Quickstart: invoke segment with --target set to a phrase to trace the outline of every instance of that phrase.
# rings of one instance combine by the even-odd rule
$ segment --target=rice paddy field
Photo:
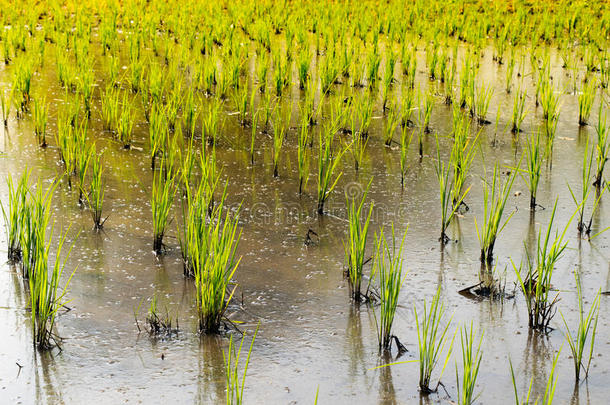
[[[357,404],[603,404],[610,395],[610,232],[610,207],[606,165],[609,155],[610,10],[604,1],[328,1],[56,0],[30,1],[0,1],[0,133],[1,264],[0,269],[0,404],[154,403]]]

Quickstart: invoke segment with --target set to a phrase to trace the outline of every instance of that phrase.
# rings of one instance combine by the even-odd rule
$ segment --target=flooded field
[[[351,403],[371,404],[464,403],[463,334],[480,344],[481,361],[474,388],[475,404],[515,403],[515,391],[548,404],[549,380],[555,403],[600,404],[610,395],[610,335],[609,314],[610,270],[609,243],[610,210],[605,179],[593,185],[599,155],[609,145],[598,134],[606,130],[607,90],[603,84],[606,52],[596,59],[601,67],[590,70],[578,47],[568,48],[574,65],[565,68],[565,44],[537,45],[530,59],[530,44],[511,45],[500,65],[496,41],[447,41],[409,36],[414,75],[404,74],[399,39],[382,32],[377,46],[351,32],[336,47],[350,44],[354,60],[324,88],[332,36],[304,29],[305,40],[286,38],[285,23],[295,10],[285,11],[276,30],[270,30],[270,52],[247,29],[218,31],[203,41],[203,50],[188,46],[190,23],[169,29],[158,21],[151,23],[161,51],[138,21],[169,9],[121,9],[125,16],[108,36],[109,10],[71,12],[69,4],[63,9],[70,24],[58,22],[59,9],[40,15],[39,26],[28,33],[26,51],[10,48],[11,61],[0,67],[0,89],[14,98],[0,141],[0,198],[6,212],[12,193],[6,179],[16,182],[29,169],[29,192],[54,186],[48,207],[49,270],[55,260],[61,232],[67,232],[61,256],[67,259],[59,285],[69,287],[52,326],[58,340],[40,351],[31,319],[31,288],[20,261],[2,263],[0,281],[0,403],[77,404],[95,399],[102,403],[227,403],[227,363],[230,335],[238,345],[244,333],[239,376],[257,326],[243,390],[244,402],[266,404]],[[208,222],[227,223],[236,218],[235,272],[228,278],[221,323],[215,328],[202,327],[197,259],[188,274],[184,235],[193,193],[203,181],[213,185],[206,201],[221,211]],[[391,349],[380,349],[378,322],[384,299],[379,293],[384,248],[375,249],[381,229],[392,246],[392,226],[397,246],[406,230],[399,268],[404,279],[398,293]],[[63,135],[81,130],[103,165],[103,229],[93,229],[91,196],[92,162],[83,176],[86,201],[79,204],[79,168],[67,169]],[[418,326],[437,291],[445,308],[446,342],[433,371],[429,396],[420,386]],[[528,299],[542,280],[526,281],[528,258],[535,265],[549,225],[551,242],[566,243],[542,292],[550,309],[548,327],[533,327],[528,316]],[[349,202],[364,199],[363,222],[372,203],[364,257],[362,296],[355,300],[346,253],[350,224]],[[492,258],[482,261],[480,239],[489,205],[495,166],[500,183],[514,181],[507,194]],[[444,166],[452,188],[457,121],[465,127],[462,166],[465,182],[460,194],[447,194],[450,217],[441,240],[442,206],[439,184]],[[579,326],[579,284],[586,317],[592,305],[596,328],[588,332],[580,381],[575,382],[573,356],[565,334]],[[153,189],[170,178],[174,189],[161,246],[154,249]],[[540,173],[534,208],[530,205],[530,157],[539,133]],[[174,321],[170,333],[150,334],[146,320],[154,299],[160,316]],[[330,185],[320,214],[321,153],[332,147]],[[353,69],[366,76],[371,49],[378,47],[378,82],[361,85]],[[41,147],[34,110],[38,101],[46,104],[46,147]],[[123,123],[108,125],[106,112],[116,96],[116,120],[124,113],[134,128],[122,137]],[[158,154],[151,153],[156,108],[166,126]],[[588,125],[579,125],[585,86],[594,86]],[[83,58],[87,61],[62,83],[62,58]],[[5,31],[16,33],[31,13],[16,12],[5,20]],[[454,68],[430,76],[430,55],[438,53]],[[26,99],[17,83],[25,62],[34,70]],[[200,63],[215,71],[212,90],[196,78]],[[223,28],[242,19],[225,8],[211,8],[210,16],[224,15]],[[0,245],[3,258],[8,255],[10,221],[5,216]],[[220,90],[236,57],[240,58],[236,82]],[[289,70],[280,96],[274,82],[278,66]],[[398,59],[391,84],[383,84],[392,51]],[[308,55],[308,84],[299,88],[302,54]],[[511,131],[520,94],[524,103],[519,131]],[[364,132],[361,108],[370,102],[370,126]],[[84,71],[92,73],[90,100],[83,89]],[[260,63],[269,63],[268,84],[261,83]],[[498,290],[490,295],[472,293],[481,284]],[[194,22],[208,9],[191,4]],[[480,94],[487,94],[488,113],[481,115]],[[587,379],[583,377],[593,337],[594,343]],[[473,86],[472,98],[459,96],[465,85]],[[592,174],[582,179],[588,156],[592,162]],[[40,61],[34,58],[40,38],[44,49]],[[366,132],[366,142],[358,156],[359,137]],[[142,64],[141,79],[133,79],[137,64]],[[156,98],[152,82],[164,82]],[[578,207],[585,212],[580,233]],[[80,28],[79,20],[90,24],[90,31]],[[170,106],[179,101],[173,121]],[[84,151],[76,148],[77,167]],[[264,13],[250,4],[243,9]],[[343,5],[329,8],[340,15]],[[66,55],[60,44],[66,34]],[[172,16],[184,16],[186,6]]]

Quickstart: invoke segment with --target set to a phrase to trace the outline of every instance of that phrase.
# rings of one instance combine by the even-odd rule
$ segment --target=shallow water
[[[469,300],[457,291],[479,282],[479,247],[473,219],[482,217],[482,177],[489,176],[495,161],[510,171],[530,135],[541,121],[541,111],[529,97],[524,132],[516,139],[504,128],[509,124],[513,98],[503,91],[504,68],[492,63],[489,51],[481,61],[480,79],[497,84],[488,119],[494,122],[500,112],[498,142],[494,147],[494,124],[484,127],[479,137],[481,148],[468,177],[473,187],[466,200],[471,209],[449,227],[449,236],[458,240],[441,249],[438,241],[440,212],[433,160],[436,150],[433,134],[425,137],[425,156],[420,162],[414,138],[405,188],[400,188],[399,151],[383,147],[381,119],[373,119],[367,157],[358,173],[347,154],[342,165],[343,176],[326,206],[327,216],[316,215],[314,159],[307,192],[299,198],[296,162],[296,128],[292,128],[280,164],[280,178],[273,178],[271,138],[261,133],[255,163],[251,167],[246,147],[250,129],[239,129],[236,116],[227,115],[216,154],[229,190],[228,205],[236,211],[241,203],[239,255],[243,256],[235,278],[239,285],[229,316],[250,333],[260,321],[244,392],[248,403],[312,403],[319,388],[319,403],[444,403],[456,399],[455,362],[459,357],[459,341],[442,380],[446,389],[423,399],[418,393],[418,367],[415,362],[375,368],[387,362],[417,359],[417,334],[412,307],[421,308],[439,287],[455,328],[473,321],[476,329],[483,333],[483,358],[478,383],[479,403],[511,403],[513,395],[508,358],[513,361],[520,393],[525,393],[532,377],[534,395],[543,394],[553,355],[561,349],[555,403],[600,404],[610,395],[608,355],[610,332],[607,316],[610,302],[602,295],[598,331],[590,377],[577,387],[559,313],[551,324],[557,329],[546,337],[528,333],[526,305],[522,294],[503,302]],[[92,231],[89,213],[76,206],[77,195],[62,182],[53,199],[56,229],[69,227],[70,240],[76,240],[67,268],[76,269],[69,290],[70,310],[58,316],[58,332],[65,340],[62,351],[39,354],[32,347],[25,291],[15,270],[3,263],[0,274],[0,403],[84,403],[95,397],[100,403],[162,403],[169,400],[184,403],[215,403],[224,401],[225,383],[223,352],[228,347],[228,337],[198,336],[193,281],[184,279],[175,228],[180,216],[177,203],[171,228],[165,240],[170,252],[158,259],[152,252],[152,228],[149,199],[152,176],[148,154],[148,128],[140,115],[136,128],[135,149],[125,152],[102,131],[96,99],[89,135],[105,151],[106,193],[104,212],[111,214],[102,233]],[[351,305],[346,281],[343,277],[344,255],[342,240],[347,232],[344,192],[357,196],[373,176],[369,199],[375,203],[369,245],[373,244],[373,232],[393,223],[399,235],[408,227],[405,255],[408,272],[393,330],[409,351],[398,360],[379,357],[373,307]],[[579,128],[577,95],[563,95],[552,169],[545,166],[537,201],[547,209],[530,212],[526,181],[518,178],[506,210],[516,212],[496,243],[495,256],[498,271],[506,271],[506,288],[512,292],[516,279],[511,263],[525,259],[524,243],[533,244],[538,231],[548,223],[553,203],[557,198],[557,225],[563,228],[576,208],[566,185],[580,190],[581,161],[586,138],[595,136],[593,127]],[[557,268],[552,282],[560,294],[559,309],[573,328],[577,319],[574,271],[580,275],[587,309],[598,290],[609,291],[608,233],[590,241],[579,241],[574,222],[568,231],[569,247]],[[48,184],[61,169],[53,143],[45,151],[36,146],[30,119],[11,120],[1,139],[0,175],[20,175],[26,164]],[[180,332],[171,339],[151,339],[146,332],[139,333],[133,316],[141,301],[140,324],[153,293],[179,322]],[[63,96],[51,68],[34,82],[34,92],[55,101],[50,110],[50,134]],[[450,153],[451,109],[438,99],[430,126],[440,135],[441,155]],[[603,198],[593,223],[598,231],[610,225],[607,198]],[[558,87],[568,86],[570,81],[559,67],[551,72]],[[304,240],[309,228],[319,235],[317,243],[305,247]],[[0,75],[3,85],[11,79],[10,65]],[[0,195],[5,202],[8,188],[1,181]],[[418,74],[418,84],[429,84],[423,72]],[[3,233],[0,254],[5,255],[6,239]],[[525,81],[529,94],[535,93],[529,80]],[[293,101],[301,94],[294,88]],[[378,104],[374,115],[381,116]]]

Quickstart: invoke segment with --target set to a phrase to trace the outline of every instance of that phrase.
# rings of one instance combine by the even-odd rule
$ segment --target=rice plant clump
[[[480,228],[475,217],[475,225],[481,248],[481,253],[480,258],[481,262],[491,263],[493,259],[493,251],[497,237],[502,231],[508,222],[514,214],[514,210],[507,218],[503,220],[503,215],[508,198],[518,170],[513,170],[504,181],[500,178],[501,174],[498,165],[495,165],[491,183],[484,182],[484,204],[483,223]],[[521,165],[517,164],[517,168]]]
[[[38,141],[39,145],[43,148],[47,146],[46,138],[47,126],[47,107],[44,99],[42,100],[34,100],[32,113],[34,120],[34,131]]]
[[[153,180],[151,202],[153,222],[153,249],[156,254],[163,254],[163,239],[168,221],[172,204],[176,193],[175,178],[175,174],[169,173],[166,174],[156,173]]]
[[[579,382],[581,375],[581,371],[585,373],[585,380],[588,376],[593,354],[599,316],[600,296],[600,292],[597,293],[588,311],[585,316],[581,284],[578,273],[574,273],[576,283],[578,298],[578,306],[579,322],[575,332],[570,329],[562,312],[561,315],[565,328],[566,340],[567,340],[572,354],[572,358],[574,366],[575,380]],[[588,351],[585,356],[585,350],[588,346]]]
[[[460,334],[460,340],[462,352],[462,370],[461,377],[456,363],[456,376],[458,392],[458,403],[461,405],[469,405],[473,403],[478,396],[474,393],[482,359],[482,353],[481,346],[483,335],[478,339],[478,343],[475,347],[475,334],[473,330],[473,324],[471,321],[470,328],[463,327]]]
[[[8,259],[9,263],[17,263],[22,259],[21,236],[23,231],[25,211],[27,209],[26,204],[26,199],[29,191],[28,184],[30,172],[26,169],[16,185],[11,175],[7,178],[8,194],[8,205],[5,207],[4,203],[0,202],[0,207],[2,210],[6,231],[8,247],[7,248]]]
[[[74,272],[70,275],[63,288],[60,287],[60,282],[68,258],[73,247],[71,246],[62,262],[61,255],[65,242],[67,231],[61,237],[56,252],[56,258],[51,269],[49,269],[49,253],[51,240],[44,240],[43,244],[36,254],[35,261],[28,280],[30,293],[30,305],[34,344],[39,349],[46,350],[60,344],[60,339],[55,332],[54,327],[58,311],[68,302],[65,298],[70,281]]]
[[[525,275],[520,267],[513,265],[520,286],[525,295],[527,306],[530,328],[546,333],[552,329],[549,324],[556,312],[555,308],[559,293],[552,293],[552,277],[557,263],[567,246],[567,241],[564,241],[568,226],[560,233],[557,229],[553,234],[552,229],[556,211],[557,203],[555,203],[546,231],[540,231],[537,238],[536,257],[532,259],[527,259]]]
[[[102,157],[101,155],[97,156],[93,156],[91,160],[91,177],[89,191],[85,194],[94,225],[94,230],[101,230],[108,217],[102,220],[102,213],[104,198],[104,189]]]
[[[347,149],[343,149],[338,152],[333,151],[333,142],[336,130],[335,123],[331,123],[324,128],[320,133],[319,138],[319,147],[317,183],[317,197],[318,195],[317,211],[320,215],[324,214],[324,206],[327,200],[334,189],[342,173],[334,176],[343,155]]]
[[[211,227],[207,249],[199,251],[194,245],[193,259],[194,273],[196,288],[197,306],[199,318],[199,330],[203,333],[215,333],[219,332],[223,318],[235,291],[235,287],[229,289],[240,261],[235,254],[242,233],[237,231],[238,217],[227,213],[222,221],[219,213],[217,217],[218,219]]]
[[[418,337],[419,375],[419,388],[421,393],[425,395],[436,392],[441,384],[441,379],[452,353],[453,342],[455,335],[451,337],[447,334],[450,324],[450,320],[444,319],[445,315],[445,309],[444,305],[440,300],[440,287],[436,293],[429,307],[424,300],[423,313],[418,313],[417,309],[414,309]],[[436,386],[432,387],[431,382],[432,374],[438,363],[442,358],[443,351],[445,351],[443,366],[439,375]]]
[[[361,201],[357,202],[355,198],[351,199],[346,195],[349,230],[347,239],[344,243],[347,265],[347,270],[352,299],[356,302],[359,302],[368,300],[368,294],[361,291],[361,287],[363,276],[363,269],[366,262],[366,250],[368,231],[373,210],[373,203],[371,203],[367,214],[364,208],[364,204],[368,190],[368,188],[363,194]]]
[[[390,350],[392,339],[396,342],[399,351],[404,350],[397,337],[392,334],[392,327],[398,304],[398,297],[407,273],[403,273],[403,258],[402,254],[407,231],[403,234],[400,245],[396,245],[396,239],[394,233],[394,227],[392,226],[392,239],[391,246],[387,241],[382,229],[376,239],[376,249],[374,263],[375,271],[379,278],[379,294],[380,312],[378,324],[378,332],[379,350]]]

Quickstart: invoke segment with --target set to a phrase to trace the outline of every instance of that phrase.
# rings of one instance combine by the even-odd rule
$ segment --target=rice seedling
[[[355,198],[351,198],[346,194],[348,222],[349,226],[348,236],[344,244],[347,267],[347,271],[351,294],[352,299],[357,303],[364,301],[368,301],[368,289],[364,294],[361,290],[364,266],[367,261],[366,256],[366,245],[369,227],[373,209],[373,203],[370,204],[368,214],[365,213],[366,217],[363,217],[364,202],[368,193],[368,186],[359,203]]]
[[[297,144],[297,162],[299,177],[299,195],[301,195],[306,187],[309,179],[309,171],[310,159],[307,148],[310,136],[309,131],[309,126],[307,121],[307,117],[303,115],[303,121],[298,135]]]
[[[213,154],[208,158],[200,157],[201,176],[198,187],[194,190],[190,187],[185,187],[185,198],[182,206],[183,228],[178,227],[178,236],[183,262],[185,276],[192,278],[195,274],[195,255],[202,257],[202,264],[209,252],[209,243],[212,227],[219,220],[218,216],[221,212],[224,201],[226,194],[223,194],[216,208],[214,206],[214,195],[218,182],[218,174],[215,167],[215,159]],[[205,216],[210,217],[207,222]]]
[[[351,44],[346,46],[344,43],[342,52],[340,52],[340,66],[339,70],[341,75],[344,77],[349,77],[350,68],[353,64],[354,56],[356,52],[354,48]]]
[[[77,83],[77,90],[82,96],[86,113],[89,118],[91,114],[91,101],[93,90],[93,85],[94,79],[93,70],[91,66],[86,66],[80,71]]]
[[[423,98],[423,105],[421,105],[419,112],[419,123],[424,133],[430,133],[431,131],[429,127],[431,116],[432,109],[434,104],[434,96],[429,90]],[[421,150],[421,141],[420,143],[420,152]]]
[[[243,398],[243,390],[245,385],[245,381],[250,358],[254,344],[260,325],[258,325],[253,335],[247,355],[242,376],[239,376],[240,360],[243,345],[245,338],[244,334],[236,351],[233,339],[233,335],[230,336],[227,352],[223,352],[223,358],[225,363],[226,375],[226,405],[240,405],[244,403]]]
[[[540,131],[537,131],[535,136],[533,136],[527,141],[526,154],[527,173],[526,180],[530,193],[530,209],[535,210],[537,205],[536,200],[536,196],[542,168],[542,163],[544,159],[544,154],[541,145],[541,136]]]
[[[468,94],[472,91],[472,86],[471,81],[473,80],[470,73],[469,73],[471,69],[470,65],[471,61],[470,58],[466,58],[463,64],[460,77],[459,96],[459,104],[460,108],[466,108],[469,104],[469,98],[472,94]]]
[[[482,84],[476,93],[475,100],[475,114],[477,118],[480,125],[490,124],[490,122],[486,119],[489,106],[493,93],[493,89],[492,85],[486,86]]]
[[[149,120],[149,134],[150,146],[151,168],[154,172],[155,168],[156,158],[163,153],[163,149],[167,141],[169,133],[169,129],[167,126],[167,122],[164,118],[165,116],[163,107],[157,103],[153,103],[151,109]]]
[[[552,86],[548,81],[544,81],[541,87],[540,94],[540,104],[543,110],[543,117],[546,119],[553,116],[558,115],[559,107],[559,97]]]
[[[512,133],[517,134],[521,132],[521,126],[524,120],[526,115],[525,104],[525,100],[527,95],[526,91],[521,91],[519,87],[515,96],[513,104],[512,117]]]
[[[111,130],[119,118],[120,104],[119,92],[111,86],[107,86],[105,90],[101,95],[101,109],[102,121],[105,129]]]
[[[587,72],[595,72],[597,69],[597,62],[596,57],[597,53],[594,49],[592,45],[590,45],[585,49],[584,58],[583,57]]]
[[[548,163],[551,169],[552,169],[553,152],[554,142],[557,130],[557,127],[559,119],[559,113],[555,113],[557,114],[548,116],[545,120],[545,131],[547,139],[546,148],[546,154],[548,158]]]
[[[50,222],[50,209],[51,199],[57,183],[55,182],[44,191],[40,178],[34,192],[30,189],[26,190],[27,198],[23,206],[23,213],[20,218],[19,231],[19,245],[21,249],[22,258],[21,263],[22,274],[25,279],[30,278],[35,269],[38,260],[38,256],[44,253],[46,240],[46,231],[47,227]]]
[[[358,116],[360,120],[360,136],[367,138],[369,129],[371,123],[373,108],[373,101],[371,97],[365,92],[359,99],[356,105],[356,109]]]
[[[356,128],[356,108],[357,107],[353,106],[349,115],[349,122],[350,122],[348,131],[351,135],[351,142],[345,141],[345,147],[350,149],[351,154],[354,161],[354,167],[356,172],[358,171],[362,162],[363,162],[366,149],[366,145],[368,144],[368,137],[361,136],[358,132]]]
[[[436,292],[429,307],[424,299],[421,321],[416,308],[414,308],[418,337],[419,361],[419,384],[420,392],[425,395],[436,392],[441,384],[441,379],[451,355],[455,334],[449,341],[449,336],[447,332],[451,322],[451,319],[445,323],[444,315],[445,311],[444,305],[440,300],[440,286]],[[432,374],[437,365],[441,355],[446,347],[445,360],[437,381],[436,385],[433,389],[431,385]]]
[[[95,151],[95,147],[92,148],[91,167],[91,177],[89,189],[89,192],[85,194],[94,225],[95,230],[101,230],[108,217],[102,220],[102,213],[104,198],[103,166],[102,163],[102,155],[96,156]]]
[[[26,206],[26,199],[29,190],[28,185],[30,172],[26,169],[16,184],[11,176],[7,176],[8,198],[8,203],[7,208],[0,200],[0,207],[2,210],[6,231],[8,248],[7,246],[8,259],[9,263],[17,263],[21,260],[22,252],[20,236],[21,235]]]
[[[511,54],[508,60],[508,62],[506,70],[506,77],[505,81],[506,83],[505,87],[507,95],[511,93],[512,84],[516,62],[514,54],[514,48],[511,48]]]
[[[464,193],[464,187],[468,173],[474,159],[478,138],[480,130],[472,142],[469,138],[470,132],[470,123],[461,115],[459,110],[454,109],[453,130],[453,136],[454,140],[451,151],[450,159],[450,163],[453,169],[453,181],[452,185],[453,203],[458,208],[461,206],[468,208],[464,201],[467,191]]]
[[[13,50],[11,44],[11,36],[12,30],[9,30],[3,29],[2,32],[3,54],[4,64],[7,65],[10,63],[11,59],[11,51]]]
[[[247,120],[248,102],[249,95],[247,91],[247,86],[239,86],[234,93],[234,102],[237,112],[238,112],[239,122],[242,127],[244,127],[248,124]]]
[[[337,184],[343,173],[339,173],[336,177],[335,173],[343,155],[348,148],[343,149],[337,153],[333,153],[332,146],[336,130],[335,122],[326,125],[319,134],[319,149],[318,162],[317,185],[317,211],[319,215],[324,215],[324,205]]]
[[[591,109],[595,96],[595,91],[596,85],[595,80],[591,80],[586,84],[585,84],[582,91],[578,96],[579,120],[579,125],[584,126],[588,125],[588,121],[590,116]]]
[[[34,120],[34,131],[39,145],[43,148],[47,146],[46,140],[47,122],[47,108],[45,100],[34,100],[33,106],[32,113]]]
[[[258,85],[261,92],[265,93],[267,86],[267,81],[269,62],[267,59],[267,53],[263,52],[258,54],[256,66],[256,72],[258,80]]]
[[[601,103],[598,118],[598,122],[596,126],[597,141],[596,146],[596,167],[595,176],[593,184],[599,189],[602,184],[603,177],[603,173],[610,151],[608,143],[608,131],[606,121],[606,113],[602,109]]]
[[[226,214],[224,221],[220,220],[222,205],[215,208],[217,221],[210,226],[208,244],[203,250],[200,246],[192,246],[193,260],[198,313],[199,317],[199,330],[203,333],[217,333],[219,329],[227,307],[233,296],[235,289],[227,291],[240,261],[235,256],[238,243],[242,233],[237,231],[238,217]]]
[[[556,312],[554,307],[558,300],[558,293],[552,296],[552,278],[555,266],[562,255],[567,245],[564,239],[568,226],[560,234],[557,229],[553,235],[552,231],[557,205],[556,201],[546,231],[540,231],[537,240],[536,256],[533,260],[527,259],[527,273],[522,275],[522,269],[513,265],[519,284],[525,295],[527,305],[530,328],[545,333],[551,330],[549,324]]]
[[[13,92],[12,90],[8,92],[2,92],[0,95],[0,105],[2,112],[2,117],[5,128],[8,126],[8,120],[10,116],[10,112],[13,101]]]
[[[33,74],[33,63],[28,57],[21,57],[16,63],[14,77],[14,90],[21,96],[20,105],[20,110],[23,112],[27,111],[30,100],[31,83]]]
[[[473,403],[479,395],[475,395],[476,382],[479,372],[482,356],[481,346],[483,335],[481,334],[478,344],[474,347],[475,339],[472,320],[469,328],[464,326],[461,331],[460,337],[462,352],[462,373],[461,377],[456,363],[456,377],[458,393],[458,404],[469,405]]]
[[[279,176],[279,172],[278,168],[283,144],[290,121],[291,113],[289,112],[286,116],[282,116],[281,110],[277,110],[276,118],[274,122],[273,131],[273,174],[274,178]]]
[[[112,87],[117,87],[118,85],[119,73],[119,59],[116,55],[111,55],[108,60],[109,82],[109,86]]]
[[[370,51],[367,56],[367,82],[369,88],[373,88],[378,80],[379,74],[378,75],[379,67],[381,62],[381,58],[377,51],[377,49],[373,49],[371,53]]]
[[[447,235],[446,232],[449,225],[470,189],[470,187],[458,196],[454,194],[456,189],[454,185],[455,178],[450,178],[452,172],[451,165],[446,165],[440,154],[440,149],[437,136],[436,140],[437,146],[437,158],[435,164],[435,171],[439,187],[439,191],[441,207],[441,233],[439,239],[444,246],[450,239]]]
[[[168,127],[171,131],[175,130],[178,115],[180,108],[182,104],[182,91],[181,84],[179,83],[173,87],[168,98],[165,105],[165,113]]]
[[[130,149],[133,141],[133,130],[134,122],[133,111],[131,105],[128,101],[126,95],[124,95],[122,105],[122,107],[119,118],[116,124],[116,131],[118,140],[122,143],[124,149]]]
[[[165,175],[155,172],[153,183],[151,199],[151,203],[153,222],[153,249],[156,254],[162,254],[164,249],[163,240],[164,235],[167,225],[171,208],[176,191],[175,180],[175,175],[169,171]]]
[[[516,175],[519,170],[521,159],[515,169],[507,175],[506,179],[502,182],[499,166],[495,164],[491,184],[484,180],[483,195],[483,202],[484,210],[483,214],[484,220],[480,228],[475,216],[475,226],[477,230],[477,234],[481,248],[481,253],[480,258],[481,262],[491,263],[493,259],[493,251],[497,237],[503,230],[514,214],[514,210],[503,222],[503,215],[507,201],[511,191]]]
[[[610,62],[607,57],[604,57],[604,60],[601,61],[600,68],[600,86],[604,89],[608,88],[608,84],[610,83]]]
[[[391,92],[391,86],[392,82],[384,79],[383,83],[382,84],[382,110],[385,114],[385,112],[388,108],[387,104],[390,92]]]
[[[397,337],[392,334],[392,327],[398,304],[398,298],[400,290],[406,277],[406,273],[403,273],[403,259],[402,254],[407,231],[406,229],[399,245],[397,245],[393,225],[392,226],[392,238],[391,247],[386,238],[382,228],[376,238],[376,242],[374,262],[374,272],[379,278],[379,294],[380,312],[378,324],[378,331],[379,351],[386,350],[390,350],[393,338],[400,351],[404,350]]]
[[[281,97],[285,88],[287,87],[290,82],[290,74],[291,72],[286,63],[282,63],[282,59],[278,53],[274,54],[273,58],[274,72],[273,70],[276,96]]]
[[[73,87],[75,73],[74,72],[67,55],[62,52],[57,51],[56,60],[58,81],[60,86],[69,89]]]
[[[431,45],[431,49],[426,49],[426,61],[428,66],[429,76],[430,80],[436,80],[436,67],[439,61],[439,44],[435,42]]]
[[[585,315],[581,285],[578,274],[574,273],[576,283],[578,298],[578,306],[579,322],[575,331],[571,331],[562,312],[560,312],[565,328],[565,333],[572,355],[571,357],[573,361],[576,381],[580,381],[581,371],[585,373],[585,380],[588,376],[589,370],[592,358],[599,316],[600,296],[599,290],[590,306],[588,313]],[[584,352],[586,347],[589,349],[586,358]]]
[[[391,146],[393,141],[393,137],[394,133],[400,122],[401,116],[398,110],[398,106],[395,105],[390,109],[386,120],[384,132],[384,143],[387,147]]]
[[[322,93],[329,93],[331,88],[337,81],[339,74],[337,66],[334,59],[329,54],[324,60],[319,70],[320,84]]]
[[[138,57],[130,57],[130,73],[129,82],[131,89],[132,93],[138,93],[141,89],[144,75],[144,71],[145,61]]]
[[[405,179],[409,166],[407,159],[409,150],[413,135],[412,133],[409,134],[408,126],[405,124],[401,126],[400,151],[400,160],[401,182],[401,187],[404,188]]]
[[[250,148],[249,150],[251,165],[254,165],[255,147],[256,137],[258,133],[258,127],[259,115],[260,111],[256,111],[256,112],[252,114],[251,133],[250,144]]]
[[[390,48],[386,48],[386,65],[384,73],[384,82],[388,83],[388,86],[391,86],[394,80],[395,67],[397,60],[398,56],[396,52]]]
[[[41,239],[35,256],[35,260],[28,281],[30,296],[30,314],[33,333],[33,343],[39,350],[47,350],[60,343],[60,339],[56,334],[54,330],[57,312],[68,302],[65,298],[68,286],[74,273],[69,276],[63,288],[60,289],[60,281],[73,245],[69,249],[63,261],[61,259],[61,255],[66,239],[67,231],[61,235],[56,251],[56,256],[53,267],[49,269],[49,255],[52,233],[48,240],[45,237],[45,229],[40,229],[37,233]],[[42,228],[47,224],[39,223],[38,225]]]
[[[561,350],[559,350],[553,360],[553,361],[547,382],[543,398],[542,405],[551,405],[553,401],[557,382],[556,375],[556,371],[557,363]]]
[[[195,95],[192,86],[187,93],[184,103],[182,106],[185,127],[189,136],[193,136],[197,120],[199,113],[196,107]],[[247,93],[245,99],[245,105],[240,101],[240,106],[244,110],[239,110],[241,123],[243,126],[245,123],[245,118],[247,106]]]
[[[448,71],[448,66],[450,66],[449,61],[449,56],[447,52],[449,51],[445,50],[439,54],[439,60],[438,64],[439,78],[441,83],[445,83],[447,77],[446,75]]]
[[[179,183],[183,188],[185,190],[190,187],[193,178],[196,162],[196,154],[194,146],[194,142],[195,140],[194,136],[190,136],[188,142],[188,146],[185,147],[184,145],[180,148],[176,148],[178,159],[177,158],[179,165],[178,170],[178,174],[180,177]],[[179,132],[177,136],[181,135]]]
[[[145,88],[154,102],[160,102],[164,88],[165,82],[165,75],[166,71],[165,69],[161,69],[159,65],[155,63],[149,64],[149,66],[146,84]],[[194,101],[194,98],[191,100]]]
[[[177,319],[172,320],[166,307],[165,314],[161,314],[158,309],[157,296],[153,295],[151,299],[150,305],[145,319],[148,331],[150,336],[159,336],[161,335],[170,336],[174,333],[177,333],[179,328]],[[137,318],[136,323],[137,325]]]
[[[86,192],[85,187],[85,182],[91,159],[95,154],[95,145],[86,146],[84,137],[81,142],[83,143],[79,142],[81,149],[77,152],[76,161],[76,171],[78,179],[78,183],[79,193],[78,203],[81,207],[84,205],[84,201],[83,197]]]
[[[299,55],[298,70],[299,82],[299,86],[301,90],[305,89],[305,88],[310,77],[309,68],[310,70],[310,55],[309,48],[307,47],[302,49]]]
[[[402,65],[403,73],[406,77],[405,78],[405,84],[407,88],[414,88],[415,81],[415,77],[417,66],[417,62],[414,48],[411,46],[407,46],[408,42],[404,42],[403,44],[401,61]]]
[[[77,144],[76,131],[71,125],[67,124],[65,119],[58,120],[57,132],[55,138],[56,143],[59,149],[60,160],[64,167],[64,175],[66,176],[68,183],[68,187],[71,188],[71,176],[76,172]]]
[[[223,103],[221,99],[215,97],[210,105],[209,105],[207,114],[202,114],[202,138],[207,140],[208,145],[215,145],[216,141],[219,131],[220,115]]]
[[[308,81],[305,88],[305,96],[302,105],[301,110],[302,120],[308,123],[309,126],[312,126],[316,124],[315,116],[316,112],[315,103],[316,90],[315,86],[312,81]]]
[[[577,207],[577,228],[579,236],[583,236],[590,237],[593,217],[599,205],[602,196],[608,187],[602,188],[600,192],[596,192],[596,196],[592,208],[591,217],[586,223],[584,218],[585,210],[585,205],[587,202],[591,191],[592,179],[592,170],[594,151],[596,147],[595,145],[589,150],[588,138],[584,150],[581,177],[582,184],[580,198],[578,199],[568,183],[568,189]]]

